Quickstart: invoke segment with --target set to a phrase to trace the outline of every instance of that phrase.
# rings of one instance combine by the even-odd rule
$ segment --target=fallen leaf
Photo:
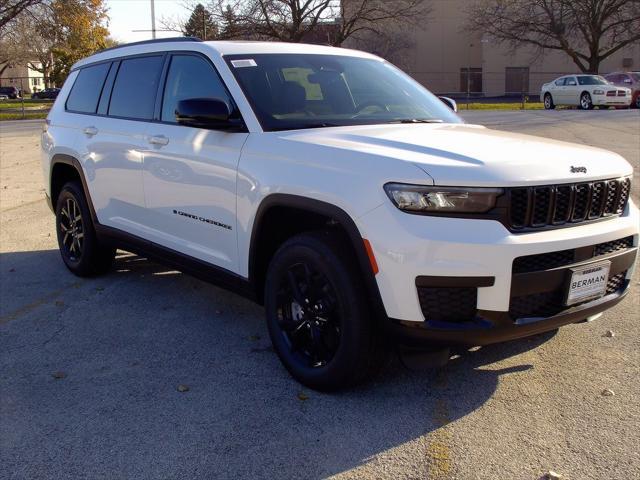
[[[601,392],[602,397],[603,396],[615,396],[615,392],[613,390],[609,389],[606,389]]]
[[[611,338],[615,336],[615,334],[612,330],[608,330],[605,334],[604,336],[607,337]]]
[[[57,371],[51,374],[54,379],[64,379],[66,376],[67,375],[63,372],[61,371]]]
[[[60,307],[63,306],[64,306],[64,302],[60,300],[56,300],[55,303],[55,305]]]
[[[548,471],[544,476],[543,478],[546,480],[560,480],[563,478],[562,475],[557,473],[553,471]]]
[[[177,391],[182,393],[187,392],[189,391],[189,387],[187,385],[181,384],[177,386]]]
[[[297,396],[299,400],[304,401],[308,400],[309,398],[309,396],[304,393],[306,392],[299,392]]]

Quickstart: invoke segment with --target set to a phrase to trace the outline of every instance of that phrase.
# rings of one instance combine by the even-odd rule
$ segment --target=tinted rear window
[[[123,60],[118,71],[111,98],[108,115],[136,119],[149,120],[153,118],[155,99],[163,58],[162,56],[150,56]]]
[[[68,110],[83,113],[95,113],[101,92],[103,84],[109,70],[110,63],[103,63],[80,70],[67,101],[66,106]]]

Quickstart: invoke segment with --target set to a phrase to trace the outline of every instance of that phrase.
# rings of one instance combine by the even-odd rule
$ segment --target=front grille
[[[630,178],[580,183],[564,185],[555,185],[531,187],[519,187],[508,189],[509,207],[509,227],[513,230],[518,231],[585,222],[599,219],[608,216],[622,213],[628,201],[630,192]]]
[[[616,95],[616,91],[614,90],[610,90],[612,91],[607,91],[607,94],[606,95],[611,97],[615,97]]]
[[[477,307],[477,288],[461,287],[417,287],[420,305],[424,316],[427,321],[438,322],[461,323],[474,320]]]
[[[627,94],[627,92],[623,90],[618,90],[618,96],[621,97],[625,97]]]
[[[568,308],[572,308],[578,305],[573,305],[570,307],[564,306],[564,289],[557,289],[552,291],[521,296],[512,298],[510,303],[509,312],[512,319],[515,320],[522,318],[547,318],[558,314]],[[626,272],[623,272],[609,278],[605,295],[609,295],[619,293],[624,289],[626,282]],[[588,300],[583,303],[588,303],[594,300]]]
[[[540,254],[518,257],[514,259],[512,273],[517,274],[541,271],[566,266],[576,263],[576,249],[550,252]],[[589,258],[580,260],[585,260],[613,253],[633,247],[633,237],[629,236],[621,239],[602,243],[592,246],[592,252]]]

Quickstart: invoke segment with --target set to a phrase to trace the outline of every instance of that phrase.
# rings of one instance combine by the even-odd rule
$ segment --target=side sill
[[[235,293],[252,301],[257,302],[255,291],[250,281],[232,272],[184,254],[114,228],[94,223],[96,234],[101,242],[148,258],[187,274]]]

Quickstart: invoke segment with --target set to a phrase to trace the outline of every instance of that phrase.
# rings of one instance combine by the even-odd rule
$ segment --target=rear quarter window
[[[78,75],[67,100],[66,105],[67,110],[74,112],[95,114],[104,82],[110,67],[111,63],[104,63],[81,69]]]

